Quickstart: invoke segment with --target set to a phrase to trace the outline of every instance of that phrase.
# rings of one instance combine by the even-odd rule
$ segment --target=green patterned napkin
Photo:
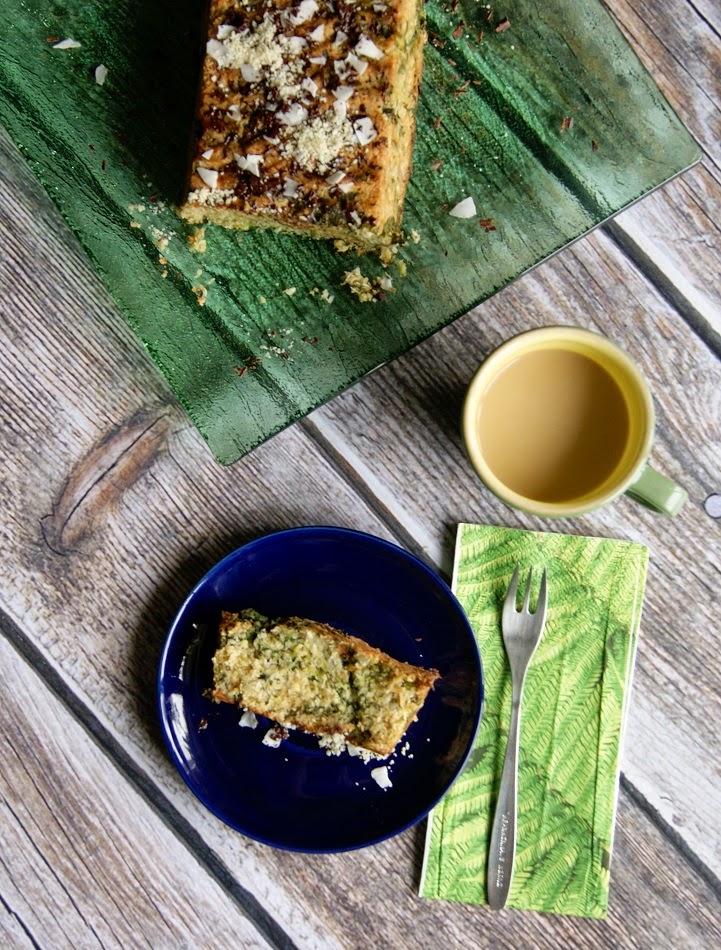
[[[462,524],[458,532],[453,587],[477,635],[484,666],[485,701],[481,727],[466,770],[430,817],[420,892],[425,897],[486,904],[487,851],[506,744],[511,698],[511,678],[503,644],[500,623],[502,605],[516,563],[520,561],[523,578],[530,567],[537,568],[533,604],[543,566],[548,570],[549,606],[546,628],[529,668],[523,697],[518,788],[519,801],[517,851],[508,907],[603,918],[607,910],[612,842],[618,789],[621,741],[629,695],[649,552],[642,545],[620,541]]]

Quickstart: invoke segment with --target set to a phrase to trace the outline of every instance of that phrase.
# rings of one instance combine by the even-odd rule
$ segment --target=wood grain
[[[718,4],[694,4],[686,0],[666,0],[662,3],[607,0],[607,4],[625,35],[680,117],[702,146],[705,154],[702,164],[617,217],[613,225],[623,230],[693,311],[709,323],[718,335],[721,330],[721,289],[719,285],[717,264],[721,250],[721,81],[721,43],[719,39]]]
[[[8,689],[0,709],[2,816],[0,823],[0,890],[7,914],[9,946],[36,944],[55,947],[176,946],[213,941],[213,946],[261,948],[269,945],[218,884],[207,876],[175,836],[108,762],[105,756],[4,638],[0,638],[0,666]]]

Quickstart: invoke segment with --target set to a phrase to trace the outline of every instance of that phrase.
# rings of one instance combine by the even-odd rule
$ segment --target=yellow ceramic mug
[[[470,385],[463,410],[463,433],[468,456],[481,478],[496,495],[510,505],[535,515],[564,517],[583,514],[600,507],[624,492],[649,508],[671,516],[678,512],[688,497],[685,490],[646,464],[653,440],[655,417],[650,389],[642,373],[626,353],[608,339],[591,331],[573,327],[549,327],[522,333],[503,344],[485,360]]]

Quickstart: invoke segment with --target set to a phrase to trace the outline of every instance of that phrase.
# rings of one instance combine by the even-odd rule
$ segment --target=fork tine
[[[529,571],[525,592],[522,610],[523,613],[529,613],[531,591],[533,574],[533,570],[532,567]]]
[[[547,608],[548,597],[547,592],[547,571],[545,567],[542,574],[537,605],[535,613],[541,629],[545,623]]]
[[[519,576],[520,572],[520,564],[516,564],[515,570],[505,598],[503,611],[504,619],[507,614],[516,612],[516,602]]]

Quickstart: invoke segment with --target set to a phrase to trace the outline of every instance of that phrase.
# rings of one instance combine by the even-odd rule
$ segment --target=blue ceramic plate
[[[360,532],[326,527],[308,527],[279,532],[251,542],[217,564],[190,593],[170,629],[160,662],[158,692],[161,723],[172,758],[191,790],[217,817],[244,834],[275,847],[308,852],[342,851],[369,845],[401,832],[422,818],[442,797],[463,768],[480,720],[483,693],[481,663],[474,636],[462,608],[447,586],[425,564],[393,544]],[[405,737],[406,755],[398,752],[385,763],[365,763],[348,755],[327,756],[315,737],[294,731],[275,749],[261,743],[270,723],[260,718],[256,729],[239,727],[240,710],[230,705],[212,703],[204,694],[212,682],[212,659],[220,610],[236,611],[249,606],[271,616],[297,615],[324,622],[365,640],[402,661],[438,669],[442,675]],[[383,790],[371,776],[372,768],[388,763],[392,787]]]

